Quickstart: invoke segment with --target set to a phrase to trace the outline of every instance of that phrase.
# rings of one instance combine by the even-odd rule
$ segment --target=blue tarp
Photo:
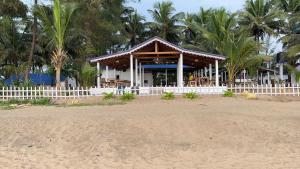
[[[153,65],[144,65],[142,66],[146,69],[177,69],[177,64],[157,64]],[[184,65],[183,68],[194,68],[189,66],[188,66]]]
[[[47,74],[30,74],[29,77],[30,81],[35,85],[54,85],[56,80],[55,81],[55,77],[51,75]],[[16,76],[14,75],[12,76],[8,79],[5,80],[5,84],[8,85],[13,85],[13,84],[16,80]],[[20,81],[23,81],[24,77],[24,75],[20,75],[19,78]],[[65,79],[65,77],[61,76],[61,81],[64,81]]]

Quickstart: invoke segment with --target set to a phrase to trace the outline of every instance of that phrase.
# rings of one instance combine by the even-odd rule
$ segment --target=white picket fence
[[[0,100],[20,99],[24,100],[31,99],[39,99],[43,98],[60,99],[65,99],[86,98],[90,96],[91,96],[90,89],[88,88],[65,88],[45,87],[4,87],[0,89]]]
[[[257,95],[261,95],[278,96],[300,96],[300,88],[299,84],[276,84],[274,85],[237,85],[228,87],[228,90],[233,92],[237,95],[243,94],[245,92],[253,93]]]
[[[48,98],[55,99],[70,99],[87,98],[93,96],[103,96],[104,93],[113,93],[117,95],[121,95],[125,93],[133,93],[140,96],[158,96],[162,95],[166,92],[171,92],[177,95],[181,95],[185,93],[193,92],[202,95],[221,95],[228,90],[234,92],[237,96],[245,92],[253,93],[257,95],[283,96],[300,96],[300,85],[273,85],[275,86],[267,85],[236,85],[231,87],[223,86],[218,87],[214,86],[188,87],[141,87],[136,89],[128,88],[123,89],[113,88],[66,88],[44,87],[33,87],[27,88],[21,87],[6,87],[0,88],[0,100],[21,99],[23,100],[32,99]]]

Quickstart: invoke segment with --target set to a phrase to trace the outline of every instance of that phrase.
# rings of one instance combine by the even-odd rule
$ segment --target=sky
[[[223,7],[227,9],[232,12],[242,9],[245,2],[245,0],[170,0],[168,1],[172,1],[178,13],[179,12],[198,12],[200,8],[200,7],[207,8],[216,8]],[[137,9],[139,13],[140,13],[145,16],[150,17],[147,11],[148,9],[152,9],[155,2],[161,1],[163,0],[141,0],[141,2],[129,2],[128,5],[133,7]],[[32,4],[32,0],[21,0],[25,3],[28,4]],[[44,2],[46,1],[44,0],[39,0]],[[45,0],[48,1],[50,0]]]
[[[185,12],[194,13],[199,12],[200,7],[202,7],[206,9],[209,8],[218,8],[223,7],[228,10],[232,12],[235,12],[244,8],[245,0],[169,0],[172,1],[174,5],[177,12]],[[163,0],[141,0],[141,2],[130,2],[129,5],[137,9],[139,13],[147,17],[148,18],[150,18],[149,14],[147,10],[152,9],[155,2],[160,2]]]

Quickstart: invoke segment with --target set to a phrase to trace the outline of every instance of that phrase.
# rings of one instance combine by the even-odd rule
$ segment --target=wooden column
[[[215,69],[216,73],[216,81],[215,79],[216,83],[215,85],[217,86],[215,87],[219,87],[219,69],[218,60],[215,60],[215,67],[216,71]]]
[[[130,72],[131,86],[132,88],[134,85],[134,71],[133,66],[134,68],[134,64],[133,61],[134,63],[133,59],[133,55],[130,55]]]
[[[101,68],[99,60],[97,63],[97,88],[101,88]]]
[[[211,82],[212,80],[212,64],[209,64],[209,78]]]
[[[138,59],[135,59],[135,86],[137,86],[138,82]]]

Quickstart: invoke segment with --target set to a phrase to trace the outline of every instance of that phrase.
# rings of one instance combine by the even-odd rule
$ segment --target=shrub
[[[113,92],[109,93],[103,93],[104,97],[102,98],[105,100],[109,100],[115,98],[115,96]]]
[[[43,98],[41,99],[36,99],[31,101],[31,104],[34,105],[50,105],[51,103],[51,99],[47,98]]]
[[[226,97],[233,97],[234,95],[235,94],[231,91],[225,91],[223,96]]]
[[[165,92],[162,97],[162,99],[168,100],[172,100],[175,99],[175,96],[173,92]]]
[[[133,93],[125,93],[121,96],[121,100],[126,101],[130,101],[135,99],[135,97]]]
[[[185,98],[192,100],[198,98],[198,97],[197,93],[194,92],[190,92],[185,94]]]
[[[241,95],[245,97],[250,93],[248,91],[244,91]]]
[[[250,93],[248,93],[245,97],[250,100],[256,100],[257,98],[256,94]]]

